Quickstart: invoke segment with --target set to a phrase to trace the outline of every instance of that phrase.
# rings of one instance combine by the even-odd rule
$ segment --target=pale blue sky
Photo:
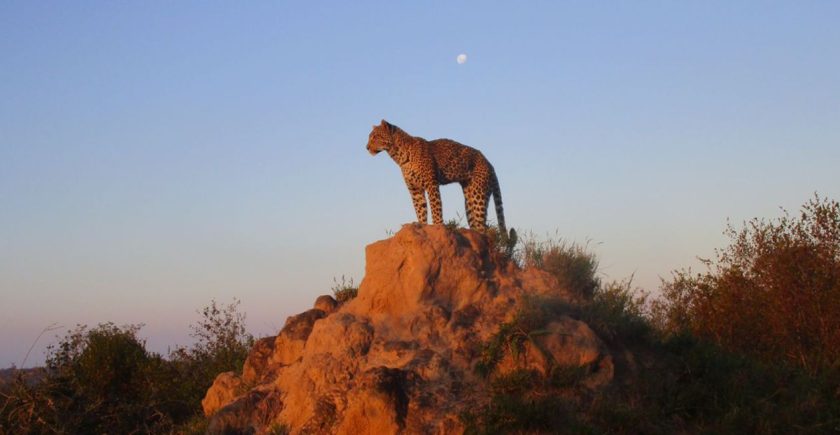
[[[417,136],[452,138],[481,149],[499,172],[509,226],[578,241],[592,240],[607,278],[634,276],[637,285],[655,291],[660,277],[722,247],[725,221],[777,216],[779,205],[794,210],[815,192],[837,199],[840,193],[840,5],[834,2],[531,2],[513,5],[509,2],[338,2],[333,4],[256,2],[22,2],[0,2],[0,367],[19,364],[31,342],[47,324],[146,323],[143,333],[153,351],[188,342],[188,326],[208,301],[240,298],[254,334],[275,333],[287,316],[308,308],[317,295],[328,292],[334,276],[363,277],[364,246],[413,219],[413,209],[397,166],[383,154],[372,159],[364,149],[370,126],[385,118]],[[464,211],[458,187],[444,188],[444,214],[448,218]],[[49,336],[37,347],[28,364],[41,362]],[[455,63],[459,52],[470,56],[465,65]]]

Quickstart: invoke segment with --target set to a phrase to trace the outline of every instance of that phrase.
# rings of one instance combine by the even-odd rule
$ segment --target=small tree
[[[179,389],[176,393],[185,406],[197,413],[200,408],[200,401],[219,373],[230,371],[241,372],[245,360],[254,342],[254,337],[245,330],[245,314],[238,311],[240,301],[236,300],[227,305],[219,305],[214,299],[208,306],[199,311],[201,317],[198,322],[190,326],[192,330],[191,336],[197,341],[192,347],[177,348],[170,356],[171,361],[179,375]]]
[[[79,325],[48,350],[45,374],[39,382],[27,382],[22,376],[0,393],[0,433],[181,433],[189,429],[190,419],[201,414],[200,402],[216,376],[222,372],[241,369],[254,338],[245,331],[244,314],[238,312],[238,301],[222,307],[214,301],[200,312],[202,320],[191,326],[196,343],[192,348],[180,348],[173,352],[168,360],[146,350],[144,341],[138,337],[139,325],[117,326],[111,323],[101,324],[92,329]]]
[[[119,327],[111,323],[103,323],[92,329],[80,326],[69,332],[57,345],[49,347],[44,378],[31,386],[19,381],[9,394],[4,394],[5,400],[0,413],[0,428],[18,433],[120,433],[165,431],[170,425],[168,396],[164,390],[155,387],[164,362],[159,355],[147,352],[144,341],[136,336],[141,326],[133,325]]]
[[[192,350],[194,354],[201,356],[221,371],[230,370],[234,366],[240,370],[254,341],[254,337],[245,330],[245,314],[238,310],[240,301],[236,300],[225,306],[219,306],[214,299],[210,305],[199,311],[202,316],[198,323],[191,325],[192,335],[197,341]]]
[[[654,318],[660,328],[668,333],[688,332],[721,345],[731,350],[773,360],[781,358],[813,373],[840,363],[840,242],[840,203],[814,196],[795,218],[785,211],[781,218],[769,221],[752,219],[739,231],[728,225],[726,233],[731,240],[730,246],[716,252],[716,259],[706,261],[708,271],[694,275],[691,271],[676,271],[671,281],[663,282],[662,299],[653,305]]]

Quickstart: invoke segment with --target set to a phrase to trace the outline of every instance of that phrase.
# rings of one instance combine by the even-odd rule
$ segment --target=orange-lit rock
[[[251,349],[243,367],[242,381],[247,384],[251,385],[257,383],[269,371],[267,366],[274,353],[276,337],[266,337],[256,341]]]
[[[338,304],[336,300],[332,296],[328,295],[322,295],[317,298],[313,308],[318,309],[322,311],[327,314],[332,313],[337,308]]]
[[[233,372],[225,372],[218,375],[202,401],[202,407],[205,415],[209,416],[213,414],[218,410],[231,402],[238,396],[243,393],[244,384],[241,378]]]
[[[495,252],[484,235],[468,230],[450,230],[442,226],[406,225],[392,237],[366,247],[366,271],[355,299],[338,306],[321,296],[313,309],[289,318],[272,344],[259,342],[247,360],[245,377],[256,386],[234,398],[212,402],[223,406],[211,420],[210,433],[218,433],[228,430],[263,432],[282,424],[294,434],[303,433],[389,434],[394,433],[460,433],[465,429],[458,416],[488,399],[487,382],[475,372],[483,345],[498,332],[501,324],[512,320],[528,296],[555,297],[572,304],[576,301],[551,275],[536,269],[521,270]],[[612,361],[602,342],[586,324],[567,316],[556,316],[542,326],[548,332],[536,338],[544,352],[527,351],[527,363],[505,354],[496,372],[528,367],[544,374],[557,365],[580,367],[585,376],[584,383],[594,389],[612,380]],[[222,388],[215,385],[207,394],[221,397]]]
[[[311,309],[300,314],[289,317],[280,333],[276,337],[274,345],[274,352],[271,358],[271,363],[282,365],[288,365],[293,363],[299,359],[302,353],[307,340],[316,321],[324,317],[325,313],[318,309]]]

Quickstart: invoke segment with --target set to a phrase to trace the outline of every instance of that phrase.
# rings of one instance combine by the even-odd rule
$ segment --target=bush
[[[762,362],[728,352],[713,344],[682,335],[671,337],[660,343],[655,343],[651,349],[655,353],[643,358],[648,361],[631,382],[617,386],[616,390],[603,395],[578,411],[586,417],[587,423],[593,433],[718,433],[722,434],[831,433],[840,423],[840,404],[831,383],[823,378],[810,376],[796,369]]]
[[[625,340],[646,339],[651,328],[647,317],[648,294],[641,290],[632,288],[632,277],[623,281],[615,281],[596,287],[591,299],[583,304],[580,315],[581,319],[596,331],[600,337],[608,341],[614,340],[618,338]]]
[[[580,433],[580,430],[571,430],[569,425],[574,423],[574,419],[565,408],[566,404],[562,397],[554,396],[534,396],[518,393],[496,393],[492,395],[488,405],[472,412],[464,413],[461,418],[466,427],[465,434],[494,434],[517,433]],[[564,432],[558,432],[561,428],[565,428]]]
[[[791,217],[786,211],[781,218],[769,221],[753,219],[738,231],[730,225],[725,233],[732,239],[730,246],[716,252],[716,259],[706,261],[707,272],[695,274],[690,271],[677,271],[671,280],[663,283],[661,300],[654,304],[654,319],[661,330],[668,334],[689,333],[718,344],[729,350],[755,356],[768,361],[784,360],[813,373],[840,365],[840,290],[840,204],[816,196],[806,203],[797,217]]]
[[[333,278],[334,282],[334,286],[332,287],[332,291],[337,302],[340,304],[344,303],[356,297],[358,293],[358,286],[355,286],[353,278],[346,280],[344,275],[342,274],[340,282],[335,278]]]
[[[536,267],[550,273],[556,277],[562,287],[585,298],[591,298],[595,291],[602,284],[597,276],[598,262],[595,254],[589,250],[587,245],[581,245],[560,240],[537,241],[532,235],[522,242],[522,247],[518,256],[518,263],[524,267]]]
[[[146,350],[144,341],[138,337],[139,325],[117,326],[111,323],[101,324],[91,330],[82,325],[71,331],[56,344],[49,348],[44,376],[36,383],[21,375],[0,393],[0,433],[200,433],[202,426],[200,402],[218,372],[240,370],[254,339],[244,330],[244,315],[237,312],[238,302],[220,308],[215,302],[201,311],[202,319],[193,327],[193,336],[198,340],[193,347],[176,349],[168,360]]]
[[[840,428],[840,391],[832,373],[814,375],[774,360],[763,361],[725,349],[709,340],[700,340],[693,336],[692,328],[673,325],[694,325],[697,319],[693,297],[711,292],[717,283],[712,273],[697,280],[684,275],[671,284],[682,291],[671,294],[678,303],[649,303],[647,294],[632,287],[632,279],[604,284],[597,277],[597,259],[583,247],[559,242],[535,242],[532,238],[522,244],[518,259],[527,267],[539,267],[553,274],[561,283],[577,294],[588,296],[572,303],[559,297],[526,297],[516,315],[483,344],[475,370],[485,382],[488,395],[460,416],[468,433],[824,433]],[[608,389],[593,393],[579,386],[586,371],[571,367],[555,367],[548,378],[523,369],[502,376],[493,371],[505,353],[518,354],[527,342],[539,335],[547,322],[559,315],[568,315],[582,320],[595,330],[611,350],[619,379]],[[727,311],[724,318],[706,317],[701,319],[726,323],[733,314]],[[670,334],[653,334],[663,323],[671,326]]]
[[[221,306],[214,300],[199,312],[201,318],[196,324],[189,326],[192,330],[191,336],[197,341],[189,348],[179,348],[170,354],[170,360],[174,370],[178,373],[179,397],[187,407],[195,412],[200,411],[200,402],[218,374],[227,371],[241,372],[245,360],[254,342],[254,337],[245,330],[245,315],[238,311],[239,301],[235,300],[230,304]]]
[[[456,214],[456,218],[454,218],[444,221],[444,227],[451,231],[455,231],[463,227],[463,219],[460,214]]]
[[[520,244],[517,232],[512,228],[506,233],[501,231],[499,227],[495,226],[488,226],[487,230],[487,234],[494,252],[498,254],[504,261],[516,260],[517,246]]]
[[[34,386],[18,382],[6,397],[0,421],[4,430],[20,433],[64,432],[75,433],[126,433],[134,431],[150,432],[163,430],[171,425],[171,403],[165,385],[160,385],[158,377],[165,363],[159,355],[147,352],[143,341],[136,336],[140,326],[134,325],[119,327],[109,322],[89,330],[84,325],[70,331],[56,346],[49,347],[45,378]]]
[[[487,397],[461,415],[468,433],[763,433],[823,433],[840,426],[840,403],[837,399],[836,381],[823,376],[811,376],[796,368],[762,362],[727,351],[714,344],[698,340],[689,335],[673,335],[659,342],[645,323],[643,297],[635,296],[626,280],[597,289],[591,302],[575,309],[552,299],[529,298],[510,322],[504,323],[482,348],[476,371],[487,384]],[[561,313],[582,317],[607,340],[622,376],[612,387],[593,394],[579,384],[587,373],[585,368],[555,366],[548,377],[524,369],[501,375],[492,372],[504,354],[521,352],[524,344],[541,333],[542,324]],[[645,337],[634,344],[630,339]],[[628,350],[633,356],[626,361]]]
[[[512,228],[506,233],[501,231],[497,225],[488,224],[484,233],[487,237],[494,252],[501,256],[505,261],[515,259],[516,248],[519,243],[517,232]],[[456,214],[456,218],[450,219],[444,222],[444,227],[450,231],[457,231],[464,228],[463,218],[460,214]]]

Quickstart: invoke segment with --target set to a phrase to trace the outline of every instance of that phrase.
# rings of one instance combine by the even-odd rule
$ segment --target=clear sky
[[[509,227],[590,243],[599,255],[605,280],[635,275],[635,284],[653,291],[671,270],[692,265],[725,244],[725,221],[778,216],[780,205],[794,211],[815,192],[840,200],[840,3],[836,2],[315,2],[0,2],[0,367],[19,363],[41,329],[50,324],[144,323],[150,349],[164,353],[168,345],[189,344],[188,326],[211,300],[241,299],[252,333],[276,333],[288,315],[304,310],[342,275],[362,280],[365,246],[415,218],[399,169],[386,155],[371,157],[364,149],[371,126],[383,118],[425,138],[448,137],[481,149],[498,171]],[[445,218],[464,213],[458,186],[443,188]],[[26,365],[41,363],[51,333],[39,343]],[[461,52],[469,56],[465,64],[455,62]]]

